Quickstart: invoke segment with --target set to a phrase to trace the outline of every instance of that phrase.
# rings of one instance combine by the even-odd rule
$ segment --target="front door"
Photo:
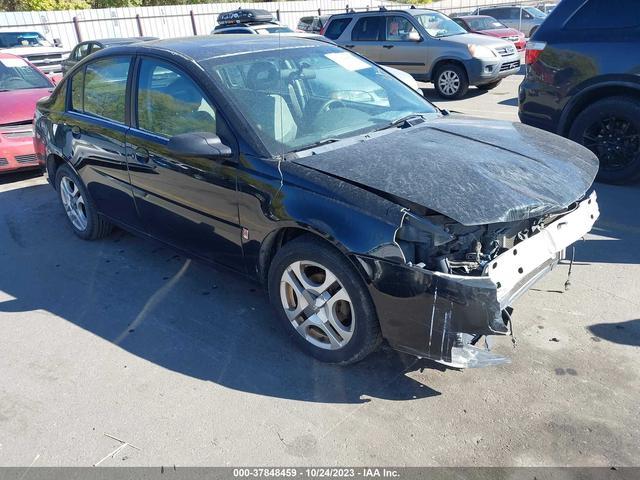
[[[383,58],[382,38],[381,34],[384,28],[384,16],[379,15],[373,16],[365,16],[360,18],[352,29],[351,36],[351,41],[345,44],[346,47],[358,53],[375,62],[381,62]]]
[[[385,19],[383,36],[385,40],[382,45],[383,49],[382,54],[382,58],[379,63],[396,68],[411,74],[424,75],[427,70],[427,66],[428,48],[410,19],[401,15],[387,15]]]
[[[137,113],[133,117],[132,126],[127,135],[128,165],[135,200],[145,229],[152,236],[198,256],[244,270],[241,243],[241,228],[239,224],[236,187],[237,153],[235,142],[213,105],[189,76],[171,64],[150,58],[143,58],[140,62],[137,85],[133,90]],[[236,159],[223,161],[181,156],[168,150],[167,145],[171,136],[196,132],[212,132],[236,152]]]

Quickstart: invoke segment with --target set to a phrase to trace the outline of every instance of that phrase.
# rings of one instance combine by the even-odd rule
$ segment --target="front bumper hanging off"
[[[369,278],[369,289],[378,312],[383,335],[394,348],[459,368],[485,366],[508,362],[507,358],[495,354],[486,349],[475,346],[475,341],[482,335],[505,335],[509,333],[507,308],[562,259],[566,248],[589,232],[599,215],[596,193],[594,192],[572,211],[549,224],[540,231],[501,254],[486,265],[482,276],[465,276],[440,273],[413,266],[406,266],[366,256],[357,257]]]

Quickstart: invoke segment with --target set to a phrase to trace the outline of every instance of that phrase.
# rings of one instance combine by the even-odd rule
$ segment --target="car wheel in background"
[[[502,81],[502,79],[499,80],[491,83],[490,83],[479,85],[477,85],[477,88],[484,91],[492,90],[493,89],[500,85]]]
[[[361,360],[376,349],[382,340],[377,315],[368,291],[355,268],[342,253],[321,240],[309,235],[304,235],[285,244],[276,254],[269,268],[268,287],[270,300],[288,331],[303,351],[323,362],[339,364],[350,364]]]
[[[587,147],[599,157],[600,167],[597,179],[605,183],[620,184],[628,183],[640,179],[640,101],[634,98],[621,96],[599,100],[582,111],[575,119],[569,133],[569,138]]]
[[[440,96],[447,99],[458,99],[465,95],[468,91],[469,85],[466,72],[463,67],[453,64],[446,64],[439,67],[436,71],[434,78],[435,89]]]
[[[101,238],[109,234],[112,229],[111,223],[102,218],[98,213],[83,183],[72,169],[66,165],[61,165],[57,170],[55,183],[61,202],[74,233],[81,238],[88,240],[92,240]]]

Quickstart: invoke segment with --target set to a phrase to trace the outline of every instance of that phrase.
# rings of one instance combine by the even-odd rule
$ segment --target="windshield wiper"
[[[327,138],[299,148],[294,150],[289,151],[288,153],[293,153],[307,150],[325,145],[337,142],[341,140],[342,139],[334,138]]]
[[[424,122],[424,115],[420,114],[411,114],[399,118],[388,124],[373,131],[379,131],[401,126],[406,123],[407,123],[411,126]],[[412,120],[419,120],[421,121],[412,122]]]

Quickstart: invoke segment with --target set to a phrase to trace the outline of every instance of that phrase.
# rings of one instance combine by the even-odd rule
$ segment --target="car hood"
[[[523,220],[563,209],[582,197],[590,187],[598,170],[598,161],[594,154],[582,146],[558,136],[518,123],[487,120],[449,115],[415,126],[340,147],[319,149],[314,154],[291,160],[296,163],[331,175],[375,192],[411,209],[412,203],[447,216],[465,226]]]
[[[3,108],[0,111],[0,125],[29,121],[33,119],[35,111],[36,102],[40,99],[49,95],[54,87],[46,88],[15,90],[4,92],[0,92],[0,104]]]
[[[464,33],[466,34],[453,35],[445,37],[439,39],[467,45],[472,44],[495,48],[498,48],[506,46],[512,46],[512,43],[500,38],[474,33]]]

